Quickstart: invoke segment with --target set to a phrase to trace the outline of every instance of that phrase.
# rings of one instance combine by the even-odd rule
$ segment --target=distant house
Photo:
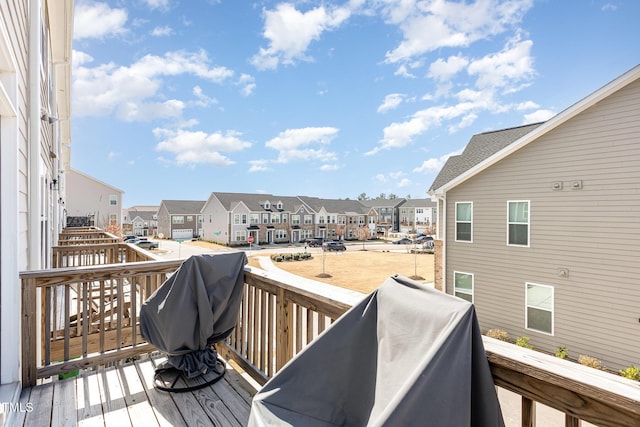
[[[279,196],[267,194],[232,193],[212,192],[202,210],[204,221],[203,230],[205,239],[229,245],[245,245],[251,237],[255,243],[291,243],[316,237],[339,240],[348,239],[369,238],[375,235],[375,210],[355,200],[322,199],[304,196]]]
[[[336,240],[369,239],[376,237],[376,228],[377,214],[376,209],[365,205],[358,200],[332,199],[324,199],[306,196],[300,196],[299,199],[312,209],[316,218],[313,237],[321,237]]]
[[[66,177],[66,188],[67,200],[66,204],[67,214],[67,222],[70,226],[74,219],[81,218],[86,218],[88,225],[104,228],[110,225],[115,224],[120,225],[122,222],[122,199],[123,191],[77,170],[71,168],[65,173]]]
[[[408,199],[398,207],[399,215],[399,231],[402,233],[413,233],[434,234],[435,230],[434,225],[436,221],[437,208],[437,204],[429,199]]]
[[[170,200],[163,200],[160,205],[157,215],[158,227],[158,235],[167,238],[178,240],[189,239],[201,236],[203,220],[202,219],[201,210],[206,201]]]
[[[126,230],[128,231],[124,234],[132,234],[138,236],[145,236],[156,235],[158,232],[158,222],[157,218],[158,214],[159,206],[134,206],[125,210],[123,218],[123,224],[127,224]]]
[[[396,232],[400,231],[399,207],[407,200],[403,198],[396,198],[394,199],[373,199],[359,201],[364,205],[373,208],[377,212],[376,229],[377,235],[381,235],[387,237],[389,232]]]
[[[205,239],[228,245],[240,245],[247,244],[249,237],[253,238],[254,243],[280,243],[298,241],[302,236],[313,237],[313,219],[304,215],[312,215],[311,210],[307,207],[297,197],[279,196],[264,194],[212,192],[202,209],[203,221],[203,235]]]
[[[535,348],[551,352],[566,346],[571,359],[583,354],[598,358],[609,368],[617,369],[640,363],[640,261],[640,70],[637,66],[544,123],[475,135],[462,153],[449,159],[431,186],[429,193],[438,203],[438,235],[443,247],[437,245],[436,286],[444,284],[447,292],[475,303],[482,330],[501,327],[513,337],[528,336]]]

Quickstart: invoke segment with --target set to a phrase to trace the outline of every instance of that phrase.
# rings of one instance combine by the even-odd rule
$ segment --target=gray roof
[[[460,155],[450,157],[442,168],[432,184],[429,191],[436,190],[504,148],[540,126],[542,122],[528,125],[500,130],[482,133],[473,136],[464,150]]]
[[[402,208],[419,208],[428,207],[426,208],[433,207],[433,208],[437,207],[437,203],[432,201],[430,200],[432,199],[408,199],[407,198],[406,203],[402,204]]]
[[[142,220],[151,221],[155,219],[153,218],[157,213],[157,211],[130,211],[129,216],[133,219],[134,219],[139,216]]]
[[[375,199],[361,200],[360,203],[366,206],[375,208],[382,207],[397,207],[403,204],[408,199],[402,198],[396,198],[394,199]]]
[[[362,204],[360,201],[348,199],[323,199],[315,197],[303,196],[297,196],[315,212],[319,212],[324,207],[327,213],[343,213],[355,215],[359,214],[363,215],[368,213],[371,208]]]
[[[240,193],[213,192],[212,195],[217,198],[227,211],[231,211],[239,202],[243,202],[251,212],[256,212],[279,211],[276,208],[277,203],[282,202],[282,211],[291,212],[297,211],[299,207],[303,204],[298,198],[289,196],[278,196],[270,194]],[[263,206],[267,200],[272,207],[267,211]]]
[[[160,205],[164,204],[169,214],[173,215],[188,214],[199,214],[202,208],[206,202],[204,201],[175,200],[163,200]]]

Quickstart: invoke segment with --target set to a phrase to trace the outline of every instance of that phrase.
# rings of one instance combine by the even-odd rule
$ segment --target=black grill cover
[[[228,336],[236,325],[244,284],[244,267],[248,259],[243,251],[210,255],[196,255],[185,260],[176,272],[169,278],[141,305],[140,322],[141,335],[150,343],[167,354],[169,364],[182,371],[190,379],[216,366],[217,352],[211,347],[215,343],[223,340]]]
[[[269,425],[314,427],[339,426],[504,426],[502,416],[473,305],[459,298],[448,295],[401,276],[392,276],[378,289],[346,313],[292,360],[254,396],[248,426],[265,426]]]

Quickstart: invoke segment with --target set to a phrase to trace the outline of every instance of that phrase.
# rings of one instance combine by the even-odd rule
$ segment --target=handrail
[[[140,338],[135,307],[170,274],[179,266],[181,261],[175,260],[70,268],[21,273],[23,297],[23,381],[25,385],[34,385],[37,379],[68,371],[116,361],[150,351],[152,347]],[[247,267],[245,271],[245,287],[237,326],[229,338],[217,346],[221,355],[236,362],[262,385],[334,321],[365,295],[313,281]],[[640,425],[640,384],[615,375],[489,338],[482,337],[495,384],[522,396],[522,426],[535,426],[535,402],[539,402],[565,413],[565,424],[575,426],[583,420],[599,425],[616,426]],[[129,304],[129,317],[125,316],[124,303],[111,313],[114,318],[92,320],[90,310],[84,307],[74,323],[65,319],[62,332],[57,331],[50,319],[54,310],[45,303],[54,299],[55,289],[70,289],[74,284],[78,285],[79,299],[90,305],[90,291],[97,288],[101,299],[108,299],[107,290],[120,297],[128,290],[138,289],[141,293],[129,292],[129,300],[121,298],[121,302]],[[52,336],[49,344],[36,342],[36,330],[39,324],[45,336]],[[39,292],[43,303],[40,317],[36,316],[36,296]],[[36,368],[38,345],[44,356]],[[61,354],[60,359],[51,358],[54,350]],[[100,313],[108,311],[104,305],[95,310]],[[67,293],[62,301],[69,306]],[[70,312],[65,308],[65,316]]]

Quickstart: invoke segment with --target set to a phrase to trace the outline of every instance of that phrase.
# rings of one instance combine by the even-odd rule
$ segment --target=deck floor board
[[[196,391],[183,393],[166,393],[153,388],[154,360],[161,360],[158,355],[131,363],[99,370],[81,373],[75,377],[64,380],[50,381],[22,391],[21,400],[24,407],[31,406],[33,410],[20,412],[13,418],[14,426],[114,426],[118,427],[165,426],[206,426],[239,427],[247,424],[251,398],[256,391],[232,366],[228,366],[226,375],[215,384]]]

